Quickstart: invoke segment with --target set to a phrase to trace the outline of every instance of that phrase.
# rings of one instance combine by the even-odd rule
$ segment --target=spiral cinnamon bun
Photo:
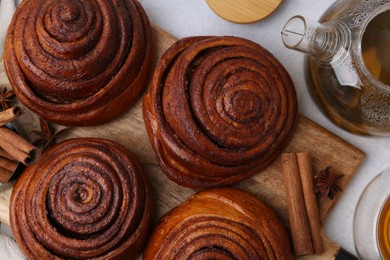
[[[65,141],[47,150],[37,164],[27,168],[17,182],[12,193],[10,205],[10,217],[11,225],[16,241],[29,259],[75,258],[80,259],[92,258],[101,259],[134,259],[142,250],[148,237],[152,214],[152,197],[148,181],[136,159],[130,152],[120,145],[111,141],[100,139],[84,138]]]
[[[144,90],[153,59],[153,43],[151,26],[147,16],[140,4],[134,0],[105,1],[49,0],[38,0],[34,1],[23,1],[17,10],[10,25],[6,40],[4,57],[6,72],[18,99],[29,109],[48,120],[62,125],[96,125],[104,123],[119,115],[136,102]]]
[[[148,134],[161,166],[166,175],[180,185],[195,188],[204,188],[229,184],[245,179],[265,168],[279,155],[291,136],[297,112],[297,102],[295,89],[288,73],[278,60],[264,48],[246,39],[224,36],[226,37],[189,37],[178,41],[165,52],[158,63],[151,82],[149,90],[143,102],[143,114]]]
[[[219,188],[200,192],[162,217],[147,244],[144,254],[144,260],[161,259],[279,259],[293,259],[290,242],[285,228],[279,218],[270,207],[247,192],[232,188]]]

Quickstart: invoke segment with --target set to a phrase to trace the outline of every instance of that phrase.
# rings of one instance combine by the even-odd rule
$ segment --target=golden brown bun
[[[157,227],[152,234],[144,252],[144,260],[161,259],[276,259],[280,260],[293,258],[290,242],[284,226],[278,217],[270,207],[247,192],[232,188],[219,188],[198,193],[184,203],[167,213],[160,221]]]
[[[4,58],[7,75],[18,98],[29,109],[50,121],[65,125],[97,125],[107,122],[123,112],[137,101],[145,88],[147,78],[151,68],[153,56],[153,43],[151,26],[147,16],[140,4],[134,0],[125,0],[113,1],[37,0],[35,1],[23,1],[18,8],[10,25],[6,40]]]
[[[169,178],[181,185],[194,188],[203,188],[227,185],[247,178],[265,168],[279,155],[291,136],[297,112],[296,92],[289,74],[275,57],[262,47],[248,40],[235,37],[190,37],[178,41],[165,52],[159,61],[150,84],[150,88],[143,102],[143,115],[150,140],[163,170]]]
[[[13,190],[10,205],[10,218],[12,230],[18,244],[29,259],[77,258],[116,259],[133,259],[142,251],[149,233],[152,214],[152,197],[148,181],[136,159],[126,148],[111,141],[100,139],[85,138],[67,140],[47,150],[37,164],[26,168],[23,174],[18,180]]]

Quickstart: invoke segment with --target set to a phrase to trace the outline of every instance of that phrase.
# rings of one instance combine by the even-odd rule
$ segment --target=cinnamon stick
[[[296,154],[292,153],[284,153],[282,156],[282,165],[285,178],[285,185],[288,207],[289,218],[292,235],[294,250],[296,255],[307,255],[314,254],[314,249],[312,241],[308,217],[306,210],[305,203],[299,170]]]
[[[9,181],[12,176],[14,172],[12,171],[10,171],[1,167],[0,168],[0,183],[5,183]]]
[[[314,185],[314,177],[312,164],[312,160],[310,154],[306,153],[297,153],[297,158],[303,191],[304,198],[305,202],[306,211],[308,216],[311,234],[314,250],[314,254],[319,255],[323,253],[321,234],[320,219]]]
[[[11,160],[10,160],[6,158],[0,157],[0,167],[13,172],[14,170],[15,172],[18,162]]]
[[[0,147],[0,157],[7,158],[7,159],[15,161],[16,159],[10,155],[10,154]]]
[[[0,111],[0,126],[2,126],[14,120],[19,117],[22,113],[22,109],[18,106],[14,106],[12,107],[2,111]]]
[[[10,180],[14,173],[18,165],[18,162],[11,160],[6,158],[0,157],[0,182],[3,183],[7,182]]]
[[[0,127],[0,146],[8,153],[14,158],[19,161],[26,165],[30,165],[34,163],[39,159],[41,154],[39,149],[30,143],[25,139],[16,133],[9,129],[5,127]]]

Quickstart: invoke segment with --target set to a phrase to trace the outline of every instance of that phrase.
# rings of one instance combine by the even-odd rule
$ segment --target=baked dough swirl
[[[10,207],[10,217],[11,225],[16,241],[29,259],[75,258],[79,259],[91,258],[104,259],[133,259],[142,251],[148,237],[152,214],[152,197],[148,181],[136,159],[130,152],[123,147],[111,141],[100,139],[84,138],[65,141],[46,151],[39,162],[33,166],[27,168],[17,182],[12,193]]]
[[[192,37],[179,40],[166,51],[159,61],[151,82],[149,91],[143,101],[143,113],[149,137],[164,172],[173,180],[181,185],[194,188],[204,188],[225,185],[245,179],[263,169],[271,163],[281,151],[291,136],[297,112],[296,92],[289,74],[276,58],[262,47],[248,40],[227,36],[225,37]]]
[[[290,242],[285,228],[280,220],[270,207],[248,193],[234,188],[219,188],[198,193],[187,201],[172,210],[160,219],[158,226],[153,232],[144,252],[144,260],[163,259],[276,259],[280,260],[293,258]]]
[[[10,25],[6,40],[4,57],[6,71],[11,84],[19,100],[29,109],[52,122],[67,125],[96,125],[104,123],[119,115],[136,102],[145,88],[147,78],[151,68],[153,56],[153,43],[151,27],[148,18],[141,5],[135,0],[104,1],[52,0],[37,0],[35,1],[23,1],[17,10]]]

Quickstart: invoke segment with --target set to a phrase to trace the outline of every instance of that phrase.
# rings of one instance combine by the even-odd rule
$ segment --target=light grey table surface
[[[335,0],[312,1],[308,0],[285,0],[275,12],[265,19],[256,23],[243,25],[235,24],[225,21],[212,12],[205,0],[167,0],[163,1],[153,0],[139,0],[145,9],[152,23],[157,25],[178,38],[199,35],[232,35],[246,38],[258,43],[270,51],[279,59],[289,72],[297,89],[300,113],[306,116],[361,149],[367,154],[367,158],[343,193],[326,224],[325,231],[329,238],[351,252],[356,254],[353,239],[353,218],[358,200],[365,187],[373,178],[390,165],[390,137],[364,137],[348,133],[334,125],[320,112],[307,92],[305,78],[305,73],[303,65],[304,55],[300,53],[286,49],[281,41],[280,32],[286,21],[292,16],[298,14],[302,15],[309,19],[318,20],[323,13]]]
[[[351,252],[356,253],[353,238],[353,218],[358,200],[365,187],[373,178],[390,165],[390,137],[363,137],[349,133],[337,127],[322,114],[316,106],[306,89],[305,72],[303,67],[304,55],[300,53],[286,49],[281,41],[280,32],[284,24],[291,16],[299,14],[313,20],[318,20],[328,7],[336,1],[332,0],[313,1],[307,0],[285,0],[275,12],[265,19],[256,23],[243,25],[227,22],[216,15],[208,6],[205,0],[167,0],[163,1],[151,0],[140,0],[152,23],[157,25],[178,38],[197,35],[231,35],[244,37],[260,44],[274,54],[282,63],[290,73],[297,89],[300,113],[306,116],[364,151],[367,155],[366,159],[342,195],[326,224],[325,231],[329,238]]]

